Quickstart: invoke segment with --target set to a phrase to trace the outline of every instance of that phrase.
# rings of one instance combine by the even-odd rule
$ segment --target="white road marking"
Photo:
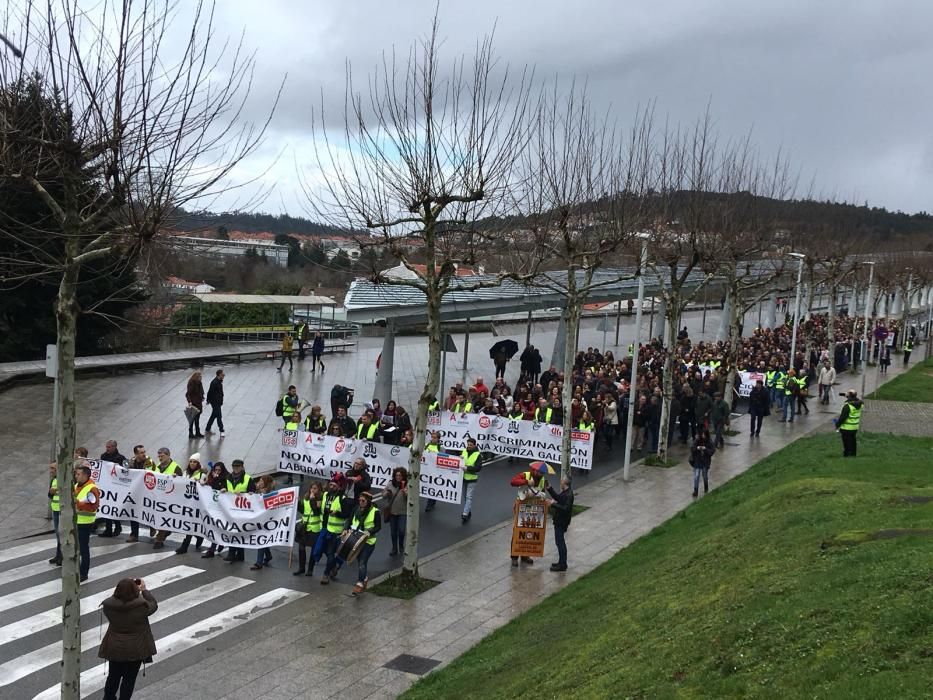
[[[180,594],[160,602],[156,613],[149,618],[151,623],[157,622],[202,604],[205,600],[215,595],[218,590],[226,592],[235,590],[251,584],[251,580],[229,577],[220,580]],[[61,661],[61,642],[57,641],[31,652],[23,654],[5,663],[0,666],[0,687],[11,684],[29,675]],[[81,651],[89,651],[97,648],[102,640],[103,629],[95,627],[81,634]]]
[[[54,537],[50,539],[43,539],[32,542],[28,544],[20,545],[0,551],[0,563],[42,552],[46,550],[55,548],[55,541]]]
[[[44,561],[31,564],[7,570],[0,574],[0,585],[2,585],[27,578],[33,576],[58,570],[57,568]],[[91,552],[92,562],[95,554],[102,555],[113,553],[133,545],[125,543],[120,543],[104,547],[92,548]]]
[[[267,613],[308,595],[307,593],[283,588],[277,588],[242,604],[236,606],[162,638],[156,640],[157,654],[154,658],[156,663],[182,653],[248,622],[252,622]],[[85,697],[102,689],[105,685],[107,673],[107,663],[101,663],[81,673],[81,695]],[[60,683],[35,696],[34,700],[57,700],[60,696]]]
[[[0,627],[0,646],[29,636],[35,633],[62,623],[61,606],[42,612],[25,619]],[[148,588],[156,589],[169,583],[202,573],[205,570],[187,566],[178,566],[145,576]],[[81,605],[82,614],[87,614],[97,610],[102,601],[112,595],[113,591],[109,589],[81,598]]]

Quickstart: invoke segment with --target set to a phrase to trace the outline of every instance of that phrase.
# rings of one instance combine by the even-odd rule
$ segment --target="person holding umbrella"
[[[496,374],[496,378],[504,377],[507,363],[518,351],[518,344],[513,340],[507,339],[495,343],[489,350],[490,357],[494,362]]]

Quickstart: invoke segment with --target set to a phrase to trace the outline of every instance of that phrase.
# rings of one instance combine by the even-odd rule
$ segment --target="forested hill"
[[[247,213],[224,213],[200,212],[194,213],[182,212],[173,227],[179,230],[189,231],[196,230],[215,231],[222,227],[229,231],[240,231],[253,233],[268,232],[275,234],[298,234],[318,236],[330,236],[347,235],[347,231],[315,222],[305,218],[283,214]]]
[[[759,214],[774,221],[776,228],[845,233],[849,235],[860,235],[883,242],[901,239],[929,238],[919,246],[933,250],[933,216],[925,211],[912,214],[890,211],[884,208],[816,200],[781,201],[764,199],[758,203]],[[284,214],[246,213],[217,214],[209,212],[186,213],[181,214],[175,227],[182,230],[198,230],[215,231],[221,227],[229,231],[262,232],[322,236],[339,236],[348,234],[348,230],[321,224],[306,218]],[[710,198],[720,201],[735,198],[748,198],[746,193],[731,195],[709,194]],[[919,244],[919,240],[910,240],[912,245]]]

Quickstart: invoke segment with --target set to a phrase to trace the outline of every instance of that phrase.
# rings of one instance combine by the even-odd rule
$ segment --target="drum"
[[[366,533],[362,531],[354,530],[346,533],[346,535],[341,537],[341,541],[336,551],[336,557],[346,563],[350,563],[355,560],[366,541],[367,537]]]

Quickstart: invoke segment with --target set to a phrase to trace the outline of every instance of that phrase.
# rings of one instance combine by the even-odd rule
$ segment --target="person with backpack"
[[[287,393],[280,398],[275,407],[275,415],[282,418],[285,423],[290,423],[295,415],[299,413],[300,402],[295,385],[290,385],[287,390]]]

